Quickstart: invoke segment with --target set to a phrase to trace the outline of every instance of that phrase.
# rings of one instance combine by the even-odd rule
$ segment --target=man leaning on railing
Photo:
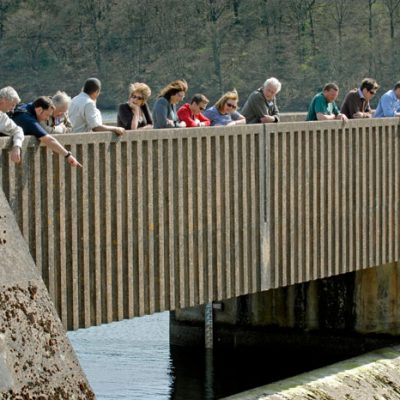
[[[14,122],[21,127],[26,135],[33,135],[42,143],[54,152],[65,157],[66,161],[72,166],[77,167],[83,167],[70,152],[41,126],[40,122],[48,120],[54,111],[55,107],[52,101],[49,97],[43,96],[37,99],[32,103],[25,104],[23,103],[19,104],[12,115]]]
[[[22,128],[16,125],[12,119],[10,119],[6,113],[13,111],[15,107],[20,101],[20,99],[15,89],[9,86],[0,89],[0,132],[5,135],[12,136],[13,140],[13,146],[11,152],[11,160],[18,164],[21,162],[21,149],[24,138],[24,134]]]

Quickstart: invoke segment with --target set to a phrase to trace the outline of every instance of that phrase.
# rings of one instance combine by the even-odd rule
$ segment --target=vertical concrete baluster
[[[169,300],[168,302],[169,297],[168,290],[167,275],[165,269],[165,259],[167,255],[165,250],[166,242],[166,228],[165,224],[166,212],[165,213],[166,207],[165,194],[164,190],[167,179],[167,172],[164,161],[164,144],[166,141],[160,138],[157,142],[158,172],[158,186],[154,189],[158,191],[156,195],[158,198],[158,218],[159,222],[158,239],[158,257],[159,285],[160,291],[159,298],[161,310],[166,310],[168,306]]]
[[[154,168],[153,141],[149,140],[147,143],[148,145],[147,160],[145,161],[147,164],[147,180],[146,184],[148,212],[148,223],[145,229],[145,233],[147,236],[148,266],[148,272],[147,274],[148,284],[149,309],[151,314],[159,310],[158,291],[158,277],[156,276],[154,252],[155,252],[155,226],[156,224],[155,219],[154,186],[154,173],[153,175]]]
[[[173,152],[174,140],[168,140],[168,151],[167,155],[168,163],[168,233],[168,240],[169,244],[168,248],[169,270],[170,294],[170,305],[171,309],[175,309],[180,304],[176,302],[176,296],[179,292],[179,276],[176,277],[175,272],[176,267],[175,256],[175,237],[176,233],[175,226],[174,205],[174,201],[176,201],[176,195],[174,185],[174,157]],[[178,281],[176,281],[177,277]]]
[[[222,189],[223,191],[223,208],[225,225],[224,226],[224,235],[225,233],[224,241],[226,250],[224,255],[225,263],[223,266],[223,270],[225,274],[226,294],[228,298],[233,297],[234,295],[234,290],[232,274],[233,274],[232,267],[234,257],[232,257],[233,252],[233,246],[231,242],[232,234],[232,224],[233,222],[232,217],[231,198],[232,188],[231,184],[232,178],[232,167],[231,169],[232,157],[231,146],[232,136],[228,135],[223,137],[224,145],[224,154],[223,158],[224,162],[224,180],[223,178],[224,185]]]
[[[207,189],[204,184],[204,172],[206,160],[205,159],[205,153],[203,147],[206,141],[205,137],[198,137],[196,140],[196,155],[197,185],[197,218],[196,222],[197,230],[197,240],[196,244],[198,264],[198,274],[197,278],[199,283],[199,303],[204,303],[206,294],[205,281],[205,273],[206,257],[204,245],[205,237],[205,227],[203,222],[206,217],[203,212],[204,208],[204,194]]]
[[[194,184],[195,179],[193,166],[195,158],[193,152],[192,144],[194,139],[190,136],[187,140],[186,162],[187,176],[187,231],[188,261],[187,259],[188,267],[188,276],[187,274],[189,295],[188,302],[188,306],[193,306],[196,304],[198,293],[198,288],[195,270],[194,239],[195,224],[194,217],[195,208],[194,195],[196,191]]]

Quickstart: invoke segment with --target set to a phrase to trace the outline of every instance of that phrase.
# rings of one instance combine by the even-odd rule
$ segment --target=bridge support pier
[[[35,265],[2,190],[0,188],[0,398],[4,400],[13,399],[81,399],[89,400],[95,397],[81,368],[43,282]]]
[[[400,297],[397,293],[400,289],[400,264],[394,263],[332,277],[223,301],[223,309],[214,311],[214,347],[238,347],[249,346],[274,347],[281,346],[329,352],[335,354],[339,352],[346,357],[397,342],[400,331]],[[171,314],[170,332],[172,344],[186,346],[204,346],[204,306],[178,310]]]

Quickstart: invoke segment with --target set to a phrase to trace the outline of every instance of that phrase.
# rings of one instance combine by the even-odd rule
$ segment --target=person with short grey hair
[[[39,122],[49,134],[59,134],[68,133],[72,132],[72,125],[68,117],[68,109],[71,102],[71,98],[66,92],[58,91],[52,98],[53,103],[55,107],[53,113],[48,120]]]
[[[252,92],[248,98],[241,111],[242,115],[246,117],[247,124],[263,123],[280,122],[279,111],[276,102],[276,95],[281,91],[281,83],[277,78],[271,77],[265,81],[262,87]]]
[[[7,136],[12,136],[13,140],[13,146],[10,153],[11,159],[14,162],[18,164],[21,162],[21,149],[24,138],[24,133],[21,127],[15,124],[13,120],[8,117],[7,113],[13,111],[16,105],[21,101],[15,89],[9,86],[0,89],[0,133]]]

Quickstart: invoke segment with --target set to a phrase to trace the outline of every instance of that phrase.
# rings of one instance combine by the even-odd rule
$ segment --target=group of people
[[[22,103],[16,91],[11,87],[0,88],[0,132],[13,137],[13,146],[11,152],[11,160],[16,163],[21,163],[21,150],[24,134],[33,135],[42,143],[58,154],[63,155],[70,165],[76,167],[82,166],[72,153],[65,148],[53,135],[59,133],[110,131],[122,136],[126,130],[216,126],[229,126],[241,124],[274,123],[281,121],[275,97],[281,91],[281,82],[273,77],[266,80],[263,86],[252,92],[239,113],[238,108],[239,97],[236,90],[225,92],[213,106],[207,108],[209,101],[204,94],[195,94],[190,101],[177,108],[177,104],[183,100],[188,90],[188,86],[185,80],[175,80],[161,90],[151,112],[147,102],[151,95],[151,89],[144,83],[137,82],[130,85],[128,101],[118,106],[117,126],[104,124],[96,102],[101,90],[101,82],[96,78],[87,79],[80,94],[71,99],[65,92],[58,91],[53,97],[41,96],[31,103]],[[314,96],[308,109],[306,121],[317,121],[338,119],[344,121],[355,118],[388,117],[400,116],[400,82],[382,96],[375,111],[371,109],[370,101],[380,87],[375,79],[365,78],[359,87],[352,90],[346,95],[340,109],[335,102],[339,93],[339,87],[334,83],[327,83],[322,91]]]

